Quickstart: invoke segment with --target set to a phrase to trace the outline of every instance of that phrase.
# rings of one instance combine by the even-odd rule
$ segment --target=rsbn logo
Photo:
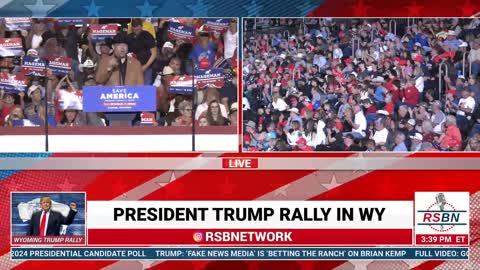
[[[457,209],[447,198],[444,193],[439,193],[432,199],[432,203],[424,209],[417,210],[417,214],[418,212],[422,218],[419,220],[417,220],[417,226],[428,226],[435,231],[440,232],[444,232],[448,231],[452,229],[456,226],[467,226],[467,223],[461,220],[464,219],[463,215],[468,215],[467,211],[463,209]],[[468,220],[468,216],[466,217]]]

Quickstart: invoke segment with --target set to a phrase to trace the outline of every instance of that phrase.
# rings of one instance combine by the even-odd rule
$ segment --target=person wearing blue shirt
[[[205,31],[200,30],[198,33],[198,42],[193,48],[189,58],[193,61],[196,67],[202,69],[208,69],[213,67],[215,60],[216,53],[217,49],[215,44],[210,41],[210,33]]]
[[[456,38],[456,34],[455,31],[450,30],[449,32],[448,30],[447,38],[444,42],[443,44],[454,50],[457,50],[462,43],[462,41],[461,41]]]
[[[429,47],[428,41],[428,37],[422,32],[415,34],[415,38],[411,39],[409,42],[409,50],[410,52],[414,51],[414,47],[415,43],[420,43],[421,47]]]
[[[398,132],[395,137],[395,145],[396,145],[393,150],[393,152],[408,152],[408,150],[405,143],[405,134],[401,132]]]

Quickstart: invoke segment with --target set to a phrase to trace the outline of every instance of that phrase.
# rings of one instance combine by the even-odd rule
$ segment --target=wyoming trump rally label
[[[441,245],[468,246],[469,240],[469,192],[415,192],[415,235],[416,245]]]

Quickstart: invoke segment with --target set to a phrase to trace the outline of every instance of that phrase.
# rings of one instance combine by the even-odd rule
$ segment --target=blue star
[[[91,5],[85,6],[82,7],[84,8],[88,11],[88,15],[86,16],[92,16],[99,17],[99,9],[103,8],[103,6],[98,6],[95,4],[95,0],[92,0],[90,4]]]
[[[136,6],[136,8],[140,10],[141,14],[139,15],[142,17],[152,17],[153,15],[153,11],[159,6],[153,6],[147,1],[149,0],[145,0],[143,4],[143,6]]]
[[[32,12],[32,17],[46,17],[48,11],[55,7],[57,5],[47,5],[43,3],[43,0],[36,0],[36,3],[33,5],[26,5],[24,6]]]
[[[197,0],[195,4],[193,5],[187,5],[188,8],[192,11],[195,16],[200,17],[207,17],[208,15],[208,6],[204,4],[203,0]]]
[[[248,5],[243,6],[247,11],[247,16],[250,17],[259,17],[260,15],[260,9],[264,6],[262,5],[257,5],[256,0],[252,0]]]

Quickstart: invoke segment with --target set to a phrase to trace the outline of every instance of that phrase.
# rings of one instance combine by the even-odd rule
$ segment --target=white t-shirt
[[[32,49],[36,49],[40,47],[40,45],[43,40],[42,36],[40,35],[36,35],[35,33],[32,37],[32,41],[31,43]]]
[[[238,35],[237,33],[233,33],[229,30],[228,30],[225,35],[224,42],[225,40],[225,46],[224,55],[225,59],[227,59],[232,58],[237,48],[238,44]]]
[[[421,94],[423,92],[424,88],[424,80],[423,76],[421,76],[417,78],[415,82],[415,86]]]
[[[365,132],[367,128],[367,122],[365,117],[362,111],[360,111],[355,114],[354,124],[358,125],[360,126],[356,129],[352,129],[353,132],[359,133],[363,136],[367,136]]]
[[[374,133],[373,139],[377,145],[382,145],[386,143],[389,131],[385,128],[383,128],[383,129]]]
[[[281,98],[278,98],[276,102],[272,102],[273,108],[279,111],[285,111],[288,107],[288,106],[285,101]]]
[[[475,99],[472,97],[470,96],[466,98],[467,99],[461,98],[459,101],[459,108],[461,107],[470,109],[472,113],[475,106]],[[458,110],[457,111],[457,115],[466,116],[466,114],[464,111]],[[470,115],[468,118],[470,119]]]

